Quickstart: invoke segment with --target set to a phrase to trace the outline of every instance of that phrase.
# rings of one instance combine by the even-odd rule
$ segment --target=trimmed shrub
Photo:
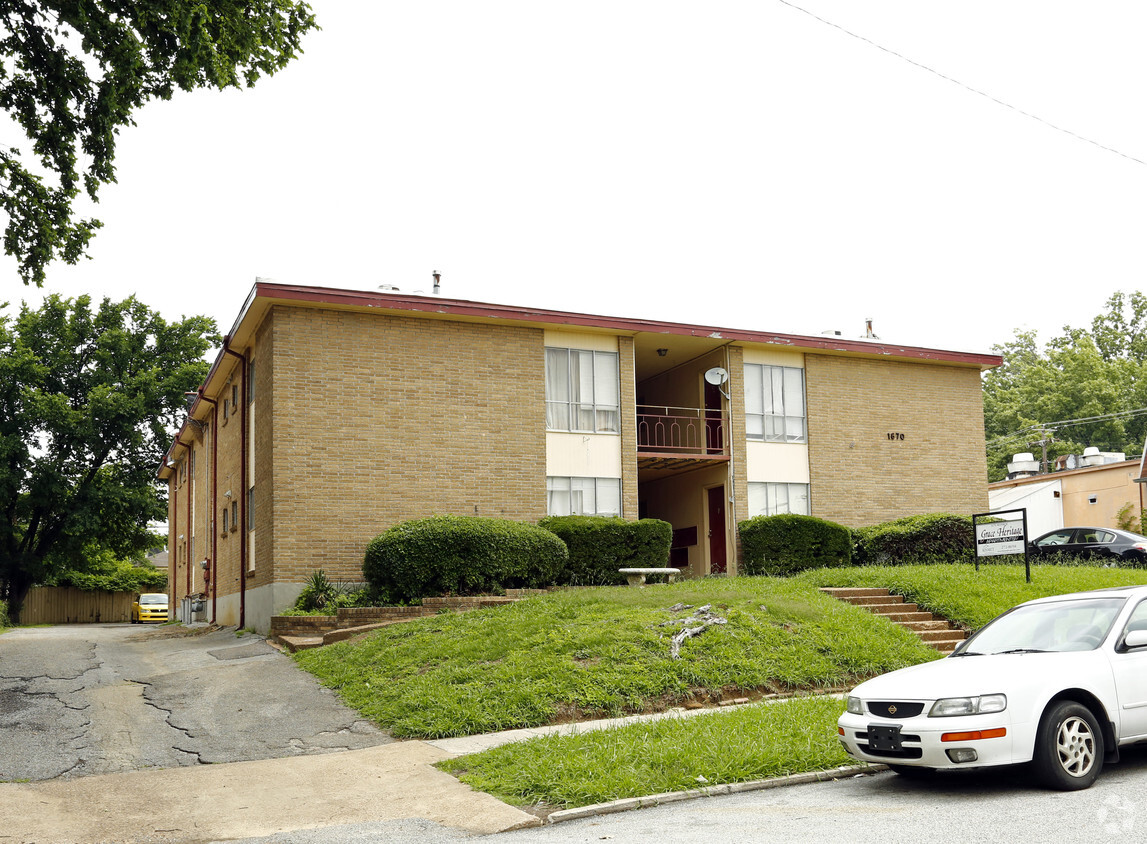
[[[975,555],[974,531],[971,517],[947,513],[936,513],[907,517],[858,529],[854,532],[855,546],[854,560],[857,564],[894,565],[906,563],[950,563],[973,562]]]
[[[556,516],[542,519],[538,526],[558,536],[568,548],[569,556],[568,566],[558,582],[576,585],[620,585],[627,581],[618,570],[623,567],[646,568],[667,567],[672,537],[672,526],[667,522],[655,519],[632,521],[617,517],[575,516]]]
[[[833,522],[810,516],[791,514],[782,514],[771,516],[759,516],[740,522],[738,526],[742,549],[742,568],[745,575],[789,575],[805,569],[848,565],[851,559],[852,535],[848,528]]]
[[[536,526],[500,519],[458,516],[438,516],[399,523],[381,534],[368,545],[363,566],[364,577],[375,592],[392,602],[403,603],[429,596],[478,594],[503,591],[508,588],[541,588],[554,584],[569,559],[566,547],[555,535]]]

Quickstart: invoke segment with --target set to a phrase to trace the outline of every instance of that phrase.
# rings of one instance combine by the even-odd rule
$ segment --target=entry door
[[[710,569],[710,573],[717,574],[725,574],[727,569],[726,542],[725,506],[726,499],[724,485],[708,489],[708,538]]]
[[[710,383],[706,381],[704,387],[706,452],[710,454],[718,454],[723,453],[722,396],[719,386]]]

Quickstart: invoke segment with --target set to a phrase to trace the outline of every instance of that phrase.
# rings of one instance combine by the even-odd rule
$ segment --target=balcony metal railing
[[[638,405],[637,413],[638,452],[652,452],[688,455],[718,455],[726,453],[728,418],[722,411],[664,406]]]

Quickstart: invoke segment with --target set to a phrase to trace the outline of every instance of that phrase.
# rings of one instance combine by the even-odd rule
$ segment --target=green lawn
[[[899,626],[817,592],[819,586],[884,586],[973,630],[1014,604],[1046,595],[1126,584],[1147,584],[1147,571],[1090,567],[1033,566],[1033,583],[1026,584],[1022,565],[932,565],[815,570],[793,578],[704,579],[638,590],[627,587],[561,591],[503,608],[452,614],[384,628],[362,641],[301,652],[295,658],[352,706],[398,736],[456,736],[598,716],[661,710],[689,699],[719,699],[766,692],[814,691],[850,685],[862,678],[939,656]],[[441,763],[470,784],[513,804],[557,808],[836,767],[848,761],[836,740],[835,723],[844,703],[828,697],[808,697],[689,718],[674,718],[570,736],[534,739]],[[693,611],[671,609],[675,604],[708,605],[729,621],[685,642],[678,661],[669,658],[669,638],[676,629],[658,625]]]
[[[824,596],[811,584],[775,578],[711,579],[636,589],[627,587],[563,590],[506,607],[439,616],[380,629],[365,640],[300,652],[295,658],[351,706],[397,736],[458,736],[586,718],[661,710],[691,699],[715,702],[725,696],[843,687],[873,674],[934,658],[938,655],[911,634],[864,611]],[[670,659],[670,638],[678,628],[658,625],[688,615],[692,610],[672,611],[678,603],[698,607],[707,604],[728,621],[684,642],[679,660]]]
[[[473,787],[516,805],[568,808],[616,799],[700,788],[711,785],[751,781],[790,774],[838,767],[850,762],[836,738],[836,721],[845,706],[841,699],[823,697],[797,698],[701,716],[663,719],[652,722],[570,736],[551,736],[506,745],[441,763],[438,767],[453,772]]]
[[[1024,565],[982,564],[978,572],[972,564],[945,565],[871,566],[807,571],[797,576],[796,581],[815,586],[884,586],[926,609],[973,630],[977,629],[1005,610],[1025,601],[1057,594],[1131,584],[1147,584],[1147,570],[1106,568],[1095,566],[1032,566],[1032,583],[1026,583]]]

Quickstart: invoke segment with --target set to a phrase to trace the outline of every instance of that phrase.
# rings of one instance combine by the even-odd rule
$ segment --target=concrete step
[[[905,622],[901,625],[914,632],[933,631],[954,631],[958,629],[952,627],[946,620],[940,619],[936,619],[929,621]]]
[[[954,627],[944,619],[935,617],[932,613],[921,611],[915,603],[905,603],[902,596],[891,595],[888,589],[868,588],[821,588],[822,591],[840,600],[851,603],[896,623],[917,634],[924,643],[942,653],[951,653],[958,644],[966,638],[965,632]]]
[[[956,642],[963,641],[965,635],[963,631],[950,629],[945,630],[925,631],[916,631],[918,636],[925,642]]]
[[[910,622],[931,621],[935,619],[932,614],[928,612],[904,612],[902,613],[878,613],[882,617],[895,622]]]
[[[919,611],[918,605],[911,603],[890,603],[888,604],[882,604],[866,605],[862,608],[879,615],[914,613]]]
[[[846,600],[852,597],[888,596],[890,594],[888,588],[852,587],[823,587],[819,590],[842,600]]]
[[[841,599],[855,605],[868,607],[874,605],[881,605],[891,603],[903,602],[904,598],[901,596],[888,594],[886,590],[881,595],[848,597]]]
[[[944,654],[949,654],[954,651],[959,642],[927,642],[926,644],[936,650]]]
[[[321,647],[324,643],[322,636],[315,637],[293,636],[280,635],[275,638],[288,649],[292,653],[303,650]]]

